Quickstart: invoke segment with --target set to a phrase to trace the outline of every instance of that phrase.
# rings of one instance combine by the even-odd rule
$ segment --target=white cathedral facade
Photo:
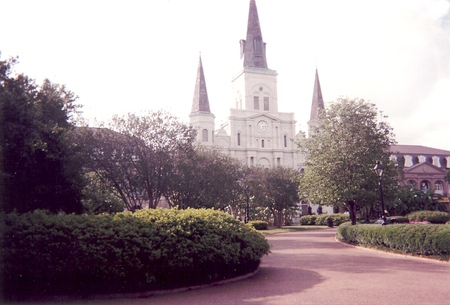
[[[278,112],[277,71],[268,68],[266,57],[266,46],[263,40],[255,0],[250,0],[249,14],[246,39],[240,41],[242,68],[232,79],[232,88],[233,98],[230,103],[230,111],[227,121],[220,126],[215,127],[215,115],[211,113],[201,58],[199,60],[194,96],[190,116],[190,125],[198,129],[197,140],[205,145],[214,145],[222,148],[224,152],[242,161],[245,165],[252,166],[258,165],[266,167],[280,166],[291,167],[301,169],[303,161],[293,140],[301,134],[296,134],[294,112]],[[318,109],[324,107],[317,71],[316,75],[310,121],[308,125],[312,126],[317,118]]]

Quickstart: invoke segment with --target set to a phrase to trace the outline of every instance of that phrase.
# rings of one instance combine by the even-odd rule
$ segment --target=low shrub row
[[[398,224],[385,226],[373,225],[357,225],[343,224],[338,228],[337,235],[338,239],[347,243],[359,245],[367,247],[372,247],[388,249],[397,252],[415,255],[432,256],[441,259],[448,260],[450,253],[450,226],[433,224],[427,225]]]
[[[225,213],[212,210],[168,210],[158,209],[156,210],[141,210],[134,213],[120,213],[113,216],[48,215],[40,211],[21,215],[15,214],[2,215],[1,227],[2,235],[1,245],[9,245],[1,249],[3,273],[3,287],[6,298],[13,299],[24,297],[60,294],[82,294],[163,289],[204,283],[245,274],[256,270],[262,256],[269,253],[269,245],[264,236]]]
[[[350,220],[349,216],[345,214],[321,214],[319,215],[305,215],[300,218],[300,224],[303,225],[317,225],[326,226],[327,224],[327,220],[330,216],[331,217],[333,221],[333,225],[337,226],[341,224]]]
[[[450,214],[446,212],[438,211],[417,211],[411,213],[405,216],[410,220],[408,221],[426,221],[430,223],[437,224],[444,224],[448,221],[450,221]]]
[[[249,221],[248,224],[250,226],[257,230],[268,230],[269,228],[269,226],[267,222],[265,221],[256,220],[252,221]]]

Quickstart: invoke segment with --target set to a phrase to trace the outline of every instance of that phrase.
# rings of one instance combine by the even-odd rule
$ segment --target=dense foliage
[[[430,223],[437,224],[443,224],[450,220],[450,215],[448,212],[434,211],[417,211],[411,213],[405,216],[410,220],[408,221],[426,221]]]
[[[399,187],[397,199],[387,204],[386,209],[390,215],[401,215],[403,216],[415,211],[429,210],[446,211],[446,205],[438,201],[439,197],[437,196],[430,190],[423,191],[410,186],[403,186]]]
[[[119,213],[114,216],[102,215],[48,215],[41,211],[19,215],[15,213],[3,215],[1,229],[3,233],[1,243],[9,247],[2,247],[3,284],[4,292],[10,299],[22,296],[40,296],[50,294],[81,294],[159,289],[204,283],[240,275],[253,271],[258,267],[261,257],[269,253],[269,246],[265,238],[253,229],[225,213],[213,210],[196,210],[155,209],[138,211],[134,213]]]
[[[301,180],[300,190],[312,203],[327,205],[336,205],[346,208],[350,213],[352,223],[356,224],[356,211],[358,210],[368,218],[375,212],[374,207],[378,207],[380,195],[379,191],[378,180],[372,169],[378,159],[385,168],[383,175],[383,188],[385,200],[393,197],[397,182],[397,173],[390,161],[389,147],[394,141],[390,126],[385,122],[377,122],[378,111],[375,106],[360,99],[352,100],[341,98],[320,114],[318,123],[311,137],[300,140],[298,144],[305,157],[305,166],[304,176]]]
[[[333,221],[333,225],[337,226],[341,224],[350,220],[349,216],[344,214],[322,214],[320,215],[303,215],[300,219],[300,224],[303,225],[319,225],[323,226],[328,225],[327,220],[330,216]]]
[[[347,243],[359,245],[367,247],[376,247],[391,250],[397,252],[415,255],[420,255],[437,257],[441,259],[448,259],[450,255],[450,226],[446,225],[425,225],[401,224],[384,226],[374,225],[361,225],[351,226],[348,224],[342,224],[338,229],[337,238]]]
[[[84,183],[82,172],[82,166],[77,149],[72,140],[72,132],[74,127],[71,120],[77,109],[76,101],[77,97],[63,86],[53,84],[46,79],[40,87],[33,80],[22,74],[12,76],[12,69],[17,60],[11,59],[6,61],[0,61],[0,169],[1,189],[3,209],[7,212],[14,210],[21,212],[31,211],[35,209],[46,209],[53,212],[63,211],[80,213],[82,211],[81,194]]]
[[[268,223],[265,221],[258,220],[255,220],[248,222],[248,225],[252,227],[257,230],[268,230],[269,228]]]
[[[290,219],[290,215],[298,209],[298,203],[300,199],[298,193],[298,188],[300,176],[300,172],[295,169],[279,166],[271,168],[255,167],[247,168],[247,171],[244,183],[248,186],[247,195],[251,197],[252,203],[257,206],[268,211],[273,218],[275,226],[279,228],[285,223],[287,219]],[[253,220],[252,215],[249,220]]]

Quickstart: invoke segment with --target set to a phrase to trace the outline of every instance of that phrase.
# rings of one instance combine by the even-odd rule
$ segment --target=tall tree
[[[71,118],[78,108],[76,101],[77,97],[63,86],[53,84],[47,79],[41,86],[37,86],[33,80],[22,74],[12,76],[11,69],[18,60],[10,59],[6,61],[0,61],[0,111],[1,165],[0,174],[2,179],[3,207],[6,212],[14,210],[24,212],[36,209],[44,209],[54,212],[62,211],[78,213],[82,211],[81,194],[83,183],[81,162],[76,148],[71,140],[71,135],[74,127]]]
[[[129,210],[141,209],[145,204],[150,208],[156,208],[163,194],[167,191],[175,174],[175,163],[184,156],[188,156],[193,149],[195,130],[183,123],[165,111],[150,112],[139,114],[130,114],[122,116],[114,116],[107,128],[85,130],[80,137],[80,141],[83,145],[89,158],[87,164],[88,170],[95,172],[104,184],[110,185],[120,197]]]
[[[356,224],[356,209],[363,209],[370,210],[374,205],[378,205],[380,198],[378,179],[372,170],[377,160],[381,161],[385,169],[383,176],[383,188],[386,199],[393,197],[397,184],[397,172],[389,159],[390,155],[389,146],[395,142],[392,130],[386,122],[378,122],[377,117],[378,113],[374,104],[368,103],[361,99],[352,100],[341,98],[320,114],[319,124],[316,126],[312,137],[303,139],[298,143],[307,161],[301,186],[302,192],[307,194],[310,201],[318,204],[343,206],[349,210],[352,224]]]
[[[249,169],[252,173],[248,176],[249,180],[248,183],[251,193],[253,201],[263,208],[268,209],[273,217],[275,226],[280,227],[283,225],[283,221],[286,215],[297,209],[297,204],[299,201],[298,188],[299,184],[300,172],[292,168],[280,167],[275,167],[267,169],[260,167],[253,167]]]
[[[172,206],[176,206],[180,208],[215,208],[223,210],[232,208],[240,188],[239,181],[242,174],[242,166],[239,161],[223,153],[219,150],[211,147],[207,147],[200,145],[188,156],[184,156],[176,162],[175,174],[171,182],[170,187],[165,195]]]

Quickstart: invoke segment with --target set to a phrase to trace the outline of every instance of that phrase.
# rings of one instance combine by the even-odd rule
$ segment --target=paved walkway
[[[73,302],[68,304],[116,305],[177,304],[193,304],[197,305],[208,304],[266,304],[378,304],[450,304],[450,263],[410,257],[350,246],[334,241],[336,229],[325,229],[272,235],[268,236],[272,253],[263,258],[259,272],[250,278],[237,282],[167,295],[162,295],[136,299],[92,300]]]

